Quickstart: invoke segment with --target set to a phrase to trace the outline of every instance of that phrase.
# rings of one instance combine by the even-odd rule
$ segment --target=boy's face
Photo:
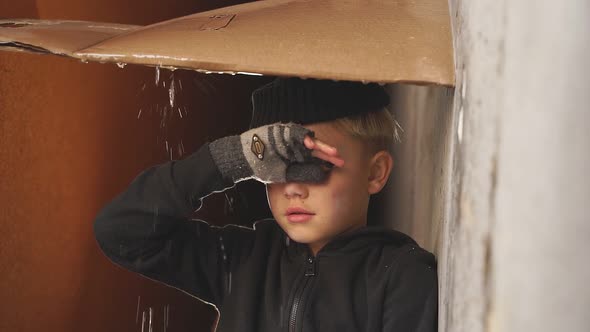
[[[314,254],[332,239],[339,235],[362,227],[366,225],[367,208],[370,196],[375,187],[370,185],[370,171],[373,160],[364,149],[361,142],[338,129],[330,122],[322,122],[303,126],[315,132],[315,138],[329,145],[336,147],[340,156],[344,161],[344,167],[334,166],[326,181],[319,184],[294,182],[266,184],[268,202],[274,218],[291,239],[300,243],[305,243],[309,245]],[[302,208],[314,214],[306,222],[296,222],[288,218],[287,209],[293,207]]]

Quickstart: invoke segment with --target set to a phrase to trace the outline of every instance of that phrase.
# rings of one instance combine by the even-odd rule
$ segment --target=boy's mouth
[[[285,215],[289,216],[290,215],[295,214],[299,214],[314,215],[315,213],[308,211],[302,208],[296,207],[291,207],[287,209]]]
[[[315,214],[315,213],[306,210],[302,208],[294,207],[292,207],[287,209],[285,214],[290,222],[297,223],[301,223],[309,221]]]

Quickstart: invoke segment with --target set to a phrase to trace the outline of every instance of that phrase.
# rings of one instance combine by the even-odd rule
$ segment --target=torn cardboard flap
[[[86,61],[127,63],[225,73],[251,73],[269,75],[387,83],[404,82],[454,85],[453,55],[448,6],[445,0],[403,1],[332,0],[320,1],[298,0],[270,0],[249,3],[203,12],[143,27],[85,22],[36,21],[37,26],[7,27],[0,21],[0,45],[46,49],[52,53],[63,54]]]

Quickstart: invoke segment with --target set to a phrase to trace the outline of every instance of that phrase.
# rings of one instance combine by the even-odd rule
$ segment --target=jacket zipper
[[[302,307],[302,298],[305,293],[305,290],[310,283],[311,279],[315,276],[315,261],[312,256],[308,256],[306,264],[305,275],[304,279],[303,284],[297,292],[296,292],[291,310],[289,322],[289,332],[295,332],[299,309]]]

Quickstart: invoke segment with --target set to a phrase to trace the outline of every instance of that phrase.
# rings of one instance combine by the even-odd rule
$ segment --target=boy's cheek
[[[342,196],[336,194],[332,196],[331,201],[331,211],[332,213],[337,215],[342,214],[346,211],[347,207],[347,200]]]
[[[346,210],[347,206],[350,202],[349,198],[351,189],[350,184],[345,181],[334,181],[329,191],[326,196],[325,200],[329,200],[329,204],[332,208],[332,211],[336,212]]]
[[[272,213],[277,217],[278,217],[279,213],[279,201],[277,198],[277,193],[279,192],[274,189],[267,188],[267,195],[269,207]]]
[[[363,189],[362,182],[358,181],[350,181],[350,177],[334,182],[330,191],[330,195],[328,199],[330,200],[333,213],[344,215],[359,207],[362,202]],[[358,177],[360,175],[354,175]]]

